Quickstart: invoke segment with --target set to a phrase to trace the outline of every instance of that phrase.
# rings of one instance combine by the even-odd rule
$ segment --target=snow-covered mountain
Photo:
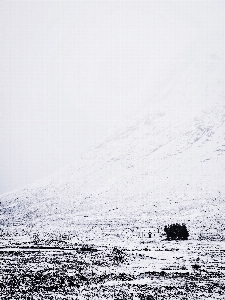
[[[184,70],[162,89],[154,102],[158,104],[135,120],[132,124],[111,136],[95,148],[85,153],[77,164],[66,169],[48,179],[23,189],[2,195],[1,200],[1,223],[10,229],[15,228],[48,231],[58,229],[62,231],[77,230],[77,234],[84,235],[92,231],[96,237],[100,235],[98,229],[103,226],[125,228],[155,224],[162,226],[170,222],[187,222],[193,237],[199,236],[200,233],[213,231],[218,238],[224,237],[225,181],[225,90],[224,40],[219,34],[216,38],[217,45],[206,44],[204,53],[197,55],[195,50],[189,53],[189,60]],[[81,231],[79,225],[87,229]]]

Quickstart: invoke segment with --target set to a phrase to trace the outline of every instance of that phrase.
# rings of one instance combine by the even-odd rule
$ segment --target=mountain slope
[[[112,227],[118,226],[119,222],[129,228],[135,225],[154,224],[161,226],[168,222],[184,221],[188,224],[193,237],[199,236],[203,228],[209,231],[214,228],[218,238],[224,238],[224,219],[223,214],[225,206],[225,187],[224,183],[225,167],[225,128],[224,57],[213,48],[203,56],[201,60],[194,60],[183,73],[160,92],[154,109],[140,117],[131,125],[112,136],[94,149],[85,153],[78,164],[63,171],[57,175],[35,185],[1,196],[2,224],[10,229],[17,228],[37,231],[60,230],[65,231],[83,225],[90,231],[90,223],[94,233],[99,224],[108,224]],[[77,234],[84,235],[84,231],[77,230]]]

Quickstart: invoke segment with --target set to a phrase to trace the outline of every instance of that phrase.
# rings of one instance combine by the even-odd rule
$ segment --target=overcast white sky
[[[177,1],[111,1],[107,0],[103,1],[2,1],[0,3],[0,101],[0,193],[11,190],[30,183],[47,175],[65,165],[79,158],[82,152],[110,133],[114,127],[122,125],[124,121],[135,116],[137,111],[148,105],[150,110],[154,102],[153,94],[160,89],[161,85],[174,75],[172,66],[177,64],[176,59],[182,59],[182,54],[200,35],[206,35],[213,30],[224,29],[224,1],[187,1],[183,0]]]

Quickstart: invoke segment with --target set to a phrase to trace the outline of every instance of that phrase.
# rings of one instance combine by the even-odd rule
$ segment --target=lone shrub
[[[114,247],[112,251],[113,263],[116,264],[123,263],[125,260],[125,256],[126,258],[125,252],[121,249],[116,248],[118,247]]]
[[[182,224],[175,223],[177,224],[172,224],[164,227],[164,231],[165,231],[167,236],[167,240],[187,240],[189,235],[186,225],[184,224],[180,225]]]

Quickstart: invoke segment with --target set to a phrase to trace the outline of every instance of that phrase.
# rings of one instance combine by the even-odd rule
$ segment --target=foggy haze
[[[184,52],[202,36],[208,36],[209,41],[215,42],[212,32],[224,30],[224,1],[73,1],[37,1],[0,1],[0,33],[1,37],[0,58],[1,97],[0,108],[0,193],[20,187],[48,175],[67,164],[72,163],[79,158],[83,151],[94,145],[128,120],[133,118],[138,111],[146,107],[150,110],[155,104],[154,96],[166,82],[182,70],[182,66],[188,62]],[[198,50],[197,59],[201,59],[201,49]]]

